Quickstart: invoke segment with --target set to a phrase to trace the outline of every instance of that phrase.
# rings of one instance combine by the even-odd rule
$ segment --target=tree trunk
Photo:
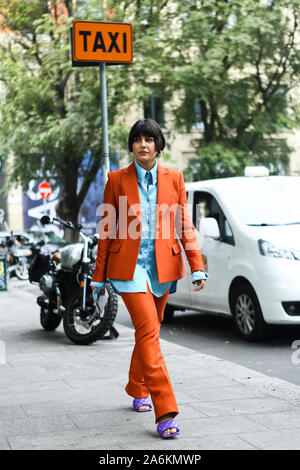
[[[61,197],[56,207],[57,214],[62,220],[66,221],[70,221],[74,223],[78,223],[78,218],[80,207],[78,203],[77,190],[78,170],[75,164],[69,164],[64,174],[64,178],[62,182],[62,192]],[[68,229],[65,229],[65,237],[67,241],[73,242],[78,241],[78,233]]]
[[[89,171],[86,173],[82,182],[80,190],[78,188],[78,167],[75,163],[73,155],[71,157],[67,155],[65,157],[65,161],[68,162],[65,167],[62,183],[62,192],[60,200],[56,207],[57,214],[62,220],[77,223],[81,206],[87,194],[91,184],[95,178],[100,166],[101,159],[99,155],[95,155]],[[65,229],[65,239],[71,242],[76,242],[78,239],[78,233],[68,229]]]

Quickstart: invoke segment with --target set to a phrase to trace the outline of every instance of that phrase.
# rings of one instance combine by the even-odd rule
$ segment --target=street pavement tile
[[[221,400],[203,403],[199,401],[191,402],[190,405],[197,409],[203,413],[210,416],[235,415],[235,414],[252,415],[258,415],[270,412],[275,412],[290,411],[297,410],[295,406],[289,403],[273,397],[255,397],[251,398],[228,400]]]
[[[174,388],[179,410],[177,419],[181,432],[180,436],[166,441],[157,435],[154,410],[148,413],[136,413],[132,407],[132,398],[123,391],[128,379],[128,370],[134,342],[134,330],[115,324],[121,336],[115,341],[98,341],[86,347],[80,347],[67,340],[61,324],[55,332],[46,332],[39,324],[39,309],[32,293],[15,288],[2,295],[3,321],[7,323],[2,340],[6,342],[6,364],[0,365],[0,449],[144,449],[211,449],[300,449],[300,409],[293,404],[300,401],[300,388],[222,359],[196,352],[191,349],[161,340],[161,344]],[[16,306],[13,319],[10,314],[12,302]]]
[[[83,398],[82,395],[76,399],[72,398],[68,400],[61,399],[44,403],[32,403],[21,406],[28,417],[40,417],[52,415],[53,416],[67,414],[71,414],[90,413],[108,410],[113,411],[122,409],[127,406],[130,406],[130,400],[126,398],[121,399],[121,394],[118,399],[108,401],[105,397],[101,398],[101,394],[98,396]]]
[[[1,383],[4,387],[10,382],[16,382],[24,380],[28,380],[29,370],[30,372],[30,379],[34,380],[38,380],[39,378],[43,378],[44,375],[47,378],[46,372],[44,368],[40,366],[30,366],[30,368],[25,368],[22,366],[17,367],[13,367],[7,364],[1,366]]]
[[[266,429],[265,427],[248,419],[243,416],[224,416],[222,417],[210,417],[190,419],[181,419],[179,425],[182,432],[187,438],[193,438],[198,436],[213,435],[218,436],[216,435],[233,434],[238,435],[242,432],[249,432],[262,431]]]
[[[173,387],[178,407],[182,406],[184,404],[191,404],[198,401],[198,399],[194,399],[196,398],[190,394],[193,392],[189,390],[188,387],[184,388],[179,388]]]
[[[72,388],[70,384],[67,383],[67,381],[57,380],[50,380],[46,378],[42,380],[35,380],[30,377],[30,380],[14,381],[14,382],[4,384],[0,385],[1,398],[6,397],[4,396],[17,393],[28,392],[52,391],[63,390],[69,390]]]
[[[295,404],[300,405],[300,387],[297,385],[277,378],[264,376],[263,377],[250,379],[247,380],[237,379],[237,381],[257,390],[264,391],[265,393],[278,398],[292,402]]]
[[[178,436],[167,440],[168,455],[172,455],[171,450],[194,450],[193,455],[198,455],[198,450],[201,457],[201,450],[256,450],[256,447],[231,434],[219,436],[203,436],[188,438],[181,432]],[[122,449],[127,450],[143,449],[144,450],[166,450],[166,441],[162,438],[155,439],[150,439],[137,443],[121,443]],[[198,463],[205,462],[204,456]],[[178,463],[178,453],[176,453],[177,459]]]
[[[204,387],[198,389],[194,389],[190,391],[191,395],[202,402],[207,402],[211,401],[218,402],[222,400],[234,400],[244,398],[249,398],[267,395],[263,392],[261,392],[250,388],[243,385],[235,384],[237,385],[233,385],[225,387],[208,388]]]
[[[86,412],[82,413],[68,413],[69,418],[80,428],[85,428],[101,426],[105,429],[108,422],[110,426],[119,426],[126,423],[133,425],[142,427],[144,430],[151,431],[154,427],[156,430],[155,423],[155,415],[153,410],[145,413],[137,413],[133,408],[131,402],[127,408],[122,408],[109,411],[101,411],[89,413]],[[201,418],[206,416],[204,414],[194,409],[188,405],[183,405],[180,409],[179,420],[182,416],[185,419],[192,418]]]
[[[86,376],[79,373],[76,377],[72,376],[64,378],[64,382],[68,384],[71,388],[76,389],[81,388],[92,389],[96,389],[100,390],[107,387],[107,384],[110,384],[109,388],[117,387],[119,383],[120,379],[113,370],[111,374],[103,372],[103,376],[99,374],[100,375],[94,373],[93,377]]]
[[[199,363],[200,368],[202,363],[203,366],[210,369],[211,368],[215,373],[219,375],[237,380],[239,379],[243,379],[260,378],[265,377],[262,373],[245,367],[235,363],[216,357],[207,355],[203,355],[199,354],[201,360],[197,360],[198,353],[195,353],[195,359],[191,356],[186,359],[189,361],[192,368],[195,364]]]
[[[28,391],[25,384],[17,391],[2,393],[1,398],[1,405],[14,405],[23,404],[42,401],[47,401],[55,395],[58,399],[62,396],[70,395],[71,388],[68,384],[57,381],[56,388],[51,384],[42,384],[31,391]]]
[[[190,374],[178,373],[176,372],[172,374],[172,379],[173,386],[175,390],[183,389],[187,389],[190,391],[199,389],[204,390],[215,389],[219,389],[237,386],[240,386],[240,384],[228,378],[220,376],[204,376],[198,375],[193,369],[194,375]]]
[[[248,433],[249,432],[242,433],[238,436],[243,440],[261,450],[300,450],[300,427],[296,428],[292,428],[288,430],[281,429],[279,430],[270,430],[260,431]]]
[[[179,410],[178,419],[184,418],[191,418],[203,417],[207,416],[199,410],[197,410],[192,406],[192,403],[184,403],[179,406],[178,407]]]
[[[276,412],[272,412],[256,413],[251,419],[256,422],[261,424],[273,430],[280,429],[291,429],[291,432],[293,432],[292,428],[300,428],[300,409],[294,408],[287,411]]]
[[[83,399],[83,393],[86,401],[97,401],[101,400],[110,407],[115,406],[117,402],[126,404],[128,403],[128,399],[124,392],[124,388],[117,384],[110,388],[106,384],[105,387],[96,387],[92,389],[88,389],[83,387],[73,388],[73,389],[67,384],[60,385],[58,381],[56,390],[37,390],[30,392],[20,392],[12,394],[1,395],[1,405],[28,405],[38,403],[46,403],[52,401],[79,401]]]
[[[97,427],[97,429],[105,431],[108,425],[111,427],[114,426],[118,426],[126,424],[136,426],[138,425],[137,418],[137,413],[130,407],[123,409],[116,409],[108,411],[103,410],[99,411],[79,413],[68,413],[68,416],[77,427],[82,429],[94,427]],[[154,420],[152,412],[148,412],[144,414],[147,415],[152,414],[152,421]]]
[[[25,412],[24,411],[21,406],[17,405],[12,405],[14,406],[0,406],[0,423],[1,421],[1,420],[12,419],[25,418],[26,416]]]
[[[27,435],[18,435],[7,438],[12,449],[20,450],[24,449],[29,450],[46,450],[83,449],[91,448],[100,449],[119,449],[123,441],[130,439],[133,443],[147,439],[147,433],[136,426],[126,425],[120,424],[120,429],[107,427],[105,431],[100,427],[85,429],[79,429],[62,432],[49,432]]]
[[[181,358],[188,358],[194,356],[195,351],[189,348],[183,346],[177,345],[179,344],[169,342],[161,338],[160,339],[160,344],[163,354],[167,352],[169,357],[181,355]]]
[[[7,440],[4,440],[0,439],[0,450],[10,450],[11,448]]]
[[[76,428],[73,422],[66,416],[58,417],[57,416],[50,418],[49,416],[46,418],[36,418],[14,419],[0,420],[0,438],[16,435],[22,434],[23,435],[34,433],[42,433],[54,431],[59,431]]]

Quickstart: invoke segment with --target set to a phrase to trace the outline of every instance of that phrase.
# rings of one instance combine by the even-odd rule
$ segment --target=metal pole
[[[49,215],[47,213],[47,201],[44,197],[43,200],[43,212],[45,215]]]
[[[107,176],[110,169],[109,153],[108,134],[108,125],[107,102],[106,77],[106,64],[101,62],[99,66],[100,74],[100,82],[101,102],[102,124],[102,131],[103,153],[103,181],[105,185],[108,176]]]

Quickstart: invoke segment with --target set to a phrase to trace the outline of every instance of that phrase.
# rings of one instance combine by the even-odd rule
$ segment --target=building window
[[[186,88],[184,91],[184,98],[182,104],[180,108],[180,118],[183,124],[185,124],[188,132],[191,130],[202,131],[204,130],[203,113],[201,102],[201,97],[198,97],[196,93],[193,93],[190,89]]]
[[[164,127],[165,123],[164,112],[164,102],[162,94],[156,91],[151,94],[145,102],[144,100],[144,118],[150,118],[154,120],[162,127]]]
[[[199,130],[203,131],[204,129],[204,124],[202,118],[202,113],[201,104],[199,99],[195,99],[193,102],[193,117],[194,117],[192,125],[192,129],[195,130]]]

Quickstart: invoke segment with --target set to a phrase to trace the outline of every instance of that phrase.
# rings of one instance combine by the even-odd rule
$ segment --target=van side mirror
[[[220,239],[220,232],[218,224],[215,218],[211,217],[205,217],[200,220],[199,229],[200,233],[201,233],[205,236],[203,237],[208,237],[216,239]]]

